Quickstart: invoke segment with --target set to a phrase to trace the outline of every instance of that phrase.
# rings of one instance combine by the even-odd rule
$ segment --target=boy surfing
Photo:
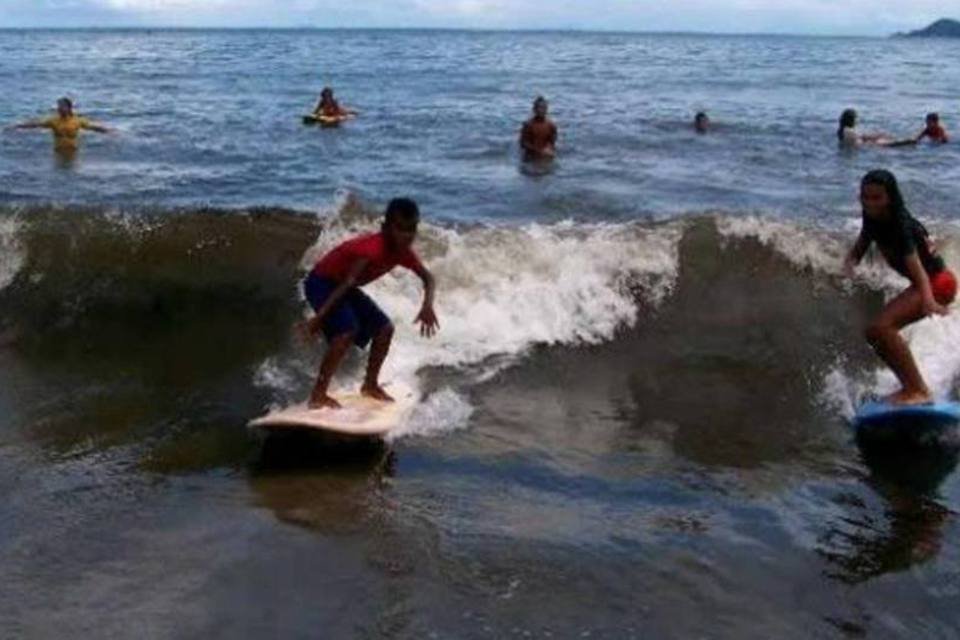
[[[401,266],[413,271],[423,282],[424,294],[422,306],[414,321],[421,324],[421,336],[431,338],[440,327],[434,309],[435,281],[433,276],[423,265],[412,247],[417,234],[420,215],[416,202],[400,197],[391,201],[387,207],[380,232],[358,236],[335,247],[319,260],[303,282],[304,295],[316,314],[302,325],[309,338],[316,338],[322,331],[328,344],[309,402],[309,408],[341,408],[340,404],[328,394],[329,385],[352,343],[364,350],[370,344],[370,354],[361,393],[377,400],[391,403],[393,399],[379,384],[379,373],[388,354],[395,328],[381,309],[361,288]]]

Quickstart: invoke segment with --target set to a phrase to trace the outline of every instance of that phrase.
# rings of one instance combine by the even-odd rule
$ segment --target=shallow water
[[[3,637],[578,638],[951,638],[957,626],[960,489],[951,448],[890,452],[857,446],[845,422],[858,401],[893,385],[860,339],[861,326],[902,283],[873,260],[855,285],[840,278],[839,259],[856,231],[855,186],[862,169],[881,162],[904,176],[911,204],[941,238],[948,262],[958,265],[954,148],[838,154],[831,140],[834,116],[849,102],[877,125],[909,132],[916,114],[954,104],[947,42],[537,34],[218,32],[2,33],[0,83],[21,89],[0,106],[0,119],[20,117],[64,90],[52,81],[65,67],[85,109],[123,129],[116,138],[88,138],[73,168],[55,168],[43,136],[3,134],[0,167],[0,623]],[[243,425],[268,407],[303,398],[319,354],[293,345],[288,328],[301,312],[295,283],[312,256],[349,234],[375,227],[381,202],[396,192],[416,194],[429,213],[419,248],[439,277],[442,333],[428,344],[413,334],[418,284],[404,273],[369,288],[397,322],[398,336],[385,376],[416,381],[425,397],[421,408],[387,445],[346,447],[314,440],[252,438]],[[568,132],[557,168],[539,179],[521,174],[511,147],[514,126],[535,91],[549,93]],[[289,63],[332,49],[345,55],[335,84],[365,115],[339,131],[302,130],[295,117],[321,80],[314,69]],[[955,396],[960,319],[951,317],[919,323],[907,336],[937,394]],[[722,126],[705,140],[685,133],[686,113],[706,104]],[[255,118],[238,118],[221,97],[239,91]],[[341,380],[354,383],[363,359],[353,357]],[[845,71],[861,58],[875,61],[860,75]]]

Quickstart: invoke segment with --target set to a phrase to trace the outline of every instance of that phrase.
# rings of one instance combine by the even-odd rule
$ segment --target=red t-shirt
[[[388,248],[383,234],[379,232],[357,237],[344,242],[327,253],[315,266],[313,271],[316,275],[338,282],[343,282],[358,259],[367,259],[369,262],[358,277],[357,286],[363,286],[383,276],[398,265],[416,271],[422,268],[421,262],[415,252],[411,249],[392,251]]]
[[[925,133],[933,142],[946,142],[948,138],[946,131],[941,125],[935,125],[933,126],[927,126]]]

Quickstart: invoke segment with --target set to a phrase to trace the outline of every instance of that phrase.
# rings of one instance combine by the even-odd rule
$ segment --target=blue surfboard
[[[960,423],[960,403],[952,402],[939,402],[921,405],[900,406],[880,401],[870,401],[863,404],[852,421],[859,437],[874,440],[884,440],[922,444],[935,444],[941,440],[941,436],[951,434]]]

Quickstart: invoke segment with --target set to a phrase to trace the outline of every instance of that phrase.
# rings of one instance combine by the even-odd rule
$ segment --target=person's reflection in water
[[[262,506],[271,510],[279,520],[328,534],[346,534],[362,528],[371,515],[386,479],[394,474],[395,457],[387,446],[378,441],[345,441],[312,434],[294,434],[287,436],[271,436],[264,443],[260,458],[251,471],[250,482]]]
[[[821,539],[819,552],[832,566],[827,576],[852,584],[864,582],[889,573],[899,572],[934,559],[940,552],[945,527],[952,515],[951,511],[937,501],[937,489],[955,468],[958,460],[958,449],[931,447],[910,451],[885,449],[861,443],[863,458],[871,473],[866,482],[888,505],[882,514],[863,513],[859,517],[849,513]],[[865,511],[870,508],[853,495],[841,501]]]

